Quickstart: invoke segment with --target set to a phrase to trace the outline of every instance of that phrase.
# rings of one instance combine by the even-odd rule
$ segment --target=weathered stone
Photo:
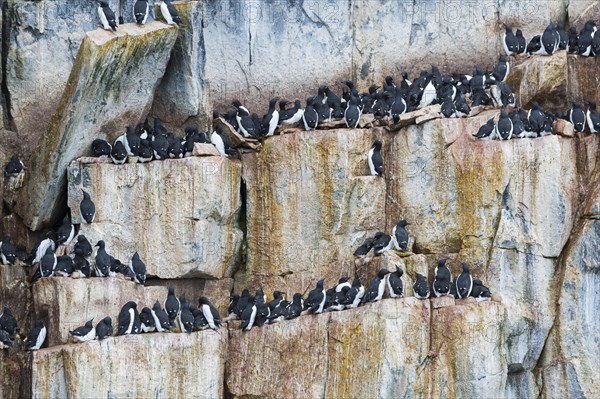
[[[0,265],[0,313],[5,305],[9,307],[16,320],[20,329],[20,333],[25,337],[28,331],[30,324],[30,313],[32,305],[31,299],[31,293],[28,282],[27,274],[27,270],[23,267],[21,262],[17,261],[15,265]]]
[[[108,163],[83,164],[75,160],[69,168],[69,205],[74,223],[81,222],[79,207],[82,189],[89,192],[96,206],[96,216],[93,224],[82,224],[80,231],[94,244],[99,240],[104,240],[110,254],[124,261],[129,260],[136,250],[146,264],[148,275],[166,279],[199,277],[206,278],[217,278],[230,277],[240,249],[243,234],[238,225],[238,219],[241,208],[240,189],[241,163],[237,161],[219,157],[193,157],[136,164],[115,165]]]
[[[313,132],[305,132],[272,137],[264,141],[262,152],[242,155],[244,165],[243,174],[247,192],[247,265],[236,276],[236,284],[245,285],[252,278],[260,277],[264,288],[275,289],[275,282],[281,282],[280,278],[288,276],[298,284],[303,284],[299,292],[314,284],[319,278],[338,279],[341,273],[340,264],[346,262],[353,265],[352,247],[361,245],[365,238],[384,228],[385,180],[379,177],[370,176],[367,159],[367,154],[374,140],[383,136],[381,130],[355,130],[342,129]],[[353,267],[348,275],[354,275]],[[298,282],[306,277],[305,283]]]
[[[61,102],[30,162],[25,185],[21,192],[22,200],[18,202],[17,211],[30,229],[35,230],[59,220],[64,214],[66,178],[66,166],[74,159],[87,153],[94,138],[102,134],[112,137],[122,132],[125,126],[137,123],[149,110],[154,92],[165,70],[171,49],[177,36],[177,29],[159,22],[151,22],[142,27],[132,24],[122,25],[116,33],[98,30],[87,33],[81,45],[66,88],[62,96]]]
[[[83,325],[88,320],[93,318],[95,324],[108,315],[112,318],[114,329],[118,327],[118,315],[123,305],[129,301],[135,301],[138,305],[138,312],[145,306],[152,307],[157,299],[163,304],[168,292],[165,287],[146,287],[118,277],[114,278],[105,277],[99,278],[76,279],[68,277],[54,277],[40,279],[33,286],[32,293],[35,313],[39,316],[47,314],[46,325],[48,331],[47,346],[52,346],[72,342],[69,331]],[[185,297],[191,300],[195,297],[190,291]]]
[[[600,93],[595,89],[600,83],[600,77],[598,77],[596,62],[593,57],[583,57],[575,55],[569,55],[564,51],[560,51],[551,56],[530,56],[512,66],[507,81],[515,93],[518,105],[529,108],[532,101],[537,101],[546,110],[566,112],[571,106],[572,101],[579,102],[586,110],[586,106],[581,100],[591,100],[600,101]]]
[[[227,351],[227,335],[225,329],[218,332],[209,330],[190,334],[157,333],[116,337],[82,344],[65,345],[37,351],[33,354],[32,367],[32,394],[33,398],[58,397],[158,397],[181,398],[187,397],[210,398],[223,397],[223,381],[225,358],[222,354]]]
[[[575,232],[575,240],[569,248],[564,261],[564,277],[561,282],[557,318],[545,348],[543,366],[543,397],[600,397],[600,371],[597,366],[600,355],[600,321],[597,315],[597,310],[600,305],[598,290],[600,283],[600,220],[592,219],[582,219],[580,228]],[[552,383],[560,380],[562,384]]]
[[[563,119],[557,119],[554,124],[553,129],[554,127],[555,134],[566,137],[573,137],[575,133],[573,124]]]
[[[272,398],[278,397],[388,397],[421,396],[426,390],[426,375],[418,371],[429,350],[429,302],[407,298],[386,300],[357,309],[314,316],[303,316],[299,318],[242,332],[237,323],[230,325],[230,337],[228,357],[226,367],[226,391],[234,398],[251,396]]]
[[[221,156],[215,146],[211,144],[199,143],[195,143],[194,146],[193,151],[193,155],[196,156]]]
[[[27,159],[45,130],[50,119],[58,107],[79,47],[87,32],[92,31],[98,27],[100,23],[96,10],[87,0],[60,0],[22,1],[7,0],[6,30],[7,34],[6,84],[10,101],[9,119],[21,139],[21,153]],[[124,15],[126,21],[131,22],[134,0],[107,0],[110,6],[117,16]],[[153,5],[154,0],[148,2]]]
[[[207,85],[204,84],[205,54],[204,38],[202,29],[203,1],[174,1],[173,5],[177,10],[182,21],[180,26],[178,38],[172,50],[171,57],[164,76],[157,90],[152,112],[167,124],[178,126],[191,122],[195,122],[203,129],[207,127],[210,115],[208,111]],[[156,13],[160,20],[164,22],[157,2]]]
[[[503,330],[505,315],[505,305],[495,302],[483,302],[472,304],[434,308],[432,312],[431,324],[432,338],[430,352],[430,388],[429,393],[430,397],[449,398],[498,397],[505,390],[507,367],[503,349]]]

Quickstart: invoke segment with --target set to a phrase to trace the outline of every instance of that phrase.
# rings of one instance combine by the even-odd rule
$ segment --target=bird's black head
[[[508,24],[504,24],[506,32],[507,33],[512,32],[512,26]]]
[[[95,246],[100,248],[104,248],[105,246],[105,242],[102,240],[100,240],[100,242],[99,240]]]
[[[341,284],[345,283],[349,281],[349,277],[347,276],[345,276],[340,278],[338,283]]]
[[[302,300],[302,294],[299,293],[295,293],[293,296],[293,301],[297,303],[298,301]]]
[[[481,280],[479,279],[473,279],[473,286],[483,286],[483,284]]]
[[[396,266],[396,273],[398,277],[401,277],[404,273],[403,269],[401,269],[397,264]]]
[[[126,303],[125,307],[127,308],[131,308],[136,309],[137,307],[137,303],[134,301],[130,301]]]
[[[399,226],[401,227],[405,227],[410,224],[410,223],[405,220],[400,220],[398,223]]]
[[[36,328],[42,328],[44,327],[44,323],[43,320],[36,320],[35,325]]]
[[[373,144],[372,148],[379,150],[380,150],[382,146],[382,142],[379,140],[375,140]]]
[[[381,269],[378,273],[378,277],[383,278],[388,274],[390,274],[390,271],[388,269],[385,268]]]
[[[464,263],[462,265],[463,272],[468,273],[470,272],[470,269],[468,264]]]
[[[279,299],[283,298],[283,292],[279,291],[274,291],[273,294],[274,299]]]
[[[99,1],[101,7],[108,7],[108,3],[105,1]]]
[[[210,304],[210,302],[207,297],[203,296],[202,295],[199,299],[199,304],[200,306]]]
[[[321,280],[318,280],[316,287],[317,285],[317,288],[322,289],[324,284],[324,279],[319,279]]]
[[[50,255],[48,254],[52,254],[54,253],[52,249],[52,247],[48,247],[46,250],[45,254]]]
[[[438,260],[438,267],[442,267],[446,265],[447,259],[445,258],[443,258]]]
[[[375,242],[376,241],[385,235],[385,233],[381,232],[377,232],[374,237]]]
[[[113,325],[112,324],[112,321],[111,317],[107,316],[108,317],[105,317],[102,321],[109,326]]]

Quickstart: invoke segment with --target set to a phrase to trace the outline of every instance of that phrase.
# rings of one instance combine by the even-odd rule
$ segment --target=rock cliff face
[[[0,178],[2,230],[12,233],[24,230],[19,217],[34,231],[51,224],[70,207],[74,223],[80,224],[79,204],[83,189],[90,193],[98,209],[94,223],[77,226],[91,241],[106,240],[108,252],[125,262],[137,251],[146,263],[149,277],[145,287],[119,278],[45,278],[31,285],[23,265],[0,266],[0,300],[11,307],[22,329],[14,347],[0,353],[1,397],[119,397],[344,398],[599,397],[600,308],[600,135],[572,134],[500,142],[478,141],[471,136],[498,111],[489,110],[465,119],[432,119],[394,131],[382,127],[293,132],[269,138],[237,159],[208,156],[118,165],[87,157],[91,141],[98,136],[112,138],[150,113],[175,129],[192,124],[207,125],[210,103],[221,109],[236,96],[254,105],[273,95],[302,97],[320,83],[352,77],[361,88],[387,75],[418,71],[431,62],[446,70],[468,70],[475,64],[488,68],[501,50],[499,21],[525,27],[527,38],[543,28],[550,17],[579,24],[600,12],[596,1],[510,2],[454,9],[450,3],[380,1],[374,15],[371,1],[279,2],[175,1],[184,22],[177,29],[156,21],[143,26],[121,25],[117,34],[93,29],[97,21],[87,2],[5,0],[2,4],[3,60],[2,102],[4,126],[15,131],[0,133],[2,164],[16,147],[24,154],[33,151],[23,189],[11,193]],[[140,308],[165,299],[168,284],[194,304],[206,294],[225,316],[230,293],[244,288],[306,293],[322,277],[330,287],[343,275],[359,275],[366,284],[379,268],[402,267],[405,298],[388,299],[356,309],[299,318],[242,332],[238,321],[229,321],[218,331],[127,336],[82,344],[71,344],[68,332],[91,318],[116,317],[124,302],[135,300]],[[559,53],[553,56],[513,58],[510,81],[521,106],[537,100],[547,109],[565,110],[571,100],[600,99],[597,61]],[[413,298],[412,286],[417,272],[431,276],[440,257],[447,257],[455,275],[461,262],[469,262],[474,278],[481,278],[492,291],[492,301]],[[410,250],[404,254],[394,252],[356,263],[352,251],[376,231],[390,231],[401,217],[410,221]],[[32,354],[22,352],[22,340],[33,319],[45,318],[48,330],[47,347]],[[370,177],[366,155],[375,138],[383,141],[384,176]],[[112,1],[111,7],[130,21],[132,1]],[[45,101],[18,86],[27,82],[48,95]],[[30,248],[36,237],[21,233]],[[51,75],[58,94],[49,90]],[[19,136],[29,141],[19,147]]]

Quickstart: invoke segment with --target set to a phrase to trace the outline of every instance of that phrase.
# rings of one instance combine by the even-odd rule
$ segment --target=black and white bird
[[[169,285],[167,298],[165,299],[164,306],[165,311],[166,311],[171,322],[173,325],[178,316],[181,308],[181,304],[179,300],[176,296],[174,292],[174,287],[171,285]]]
[[[421,273],[416,273],[416,280],[413,286],[414,296],[419,299],[425,299],[429,298],[430,294],[430,290],[429,285],[425,277]]]
[[[110,269],[112,261],[112,257],[106,252],[105,247],[105,243],[103,240],[99,240],[95,246],[98,247],[94,261],[94,269],[96,277],[109,277]]]
[[[588,100],[588,109],[586,113],[586,119],[589,129],[591,133],[600,133],[600,113],[597,111],[595,102],[591,100]]]
[[[494,119],[492,116],[485,124],[480,127],[475,137],[479,139],[487,140],[492,139],[495,137],[495,126]]]
[[[450,292],[452,276],[450,271],[446,265],[447,259],[440,259],[435,269],[435,275],[433,285],[433,291],[436,297],[440,297],[444,295],[448,295]]]
[[[502,110],[499,118],[496,124],[496,135],[499,140],[510,140],[512,137],[513,129],[513,125],[512,121],[508,116],[507,112],[504,110]]]
[[[483,301],[490,300],[491,298],[491,294],[489,290],[486,286],[483,285],[482,281],[478,279],[474,279],[473,282],[473,288],[472,288],[470,296],[475,297],[478,302]]]
[[[125,147],[121,141],[117,141],[113,146],[110,155],[112,160],[114,164],[120,165],[125,163],[127,159],[127,151]]]
[[[350,290],[346,293],[345,304],[346,308],[355,308],[359,306],[365,293],[365,289],[360,280],[357,276],[353,282]]]
[[[248,304],[244,310],[241,316],[241,320],[242,322],[241,327],[243,331],[249,331],[254,325],[256,318],[258,310],[256,303],[256,297],[250,297]]]
[[[72,274],[74,270],[73,259],[68,255],[65,255],[57,257],[57,263],[54,272],[54,276],[60,276],[67,277]]]
[[[503,46],[505,51],[508,56],[519,53],[518,42],[512,30],[512,25],[505,25],[505,32],[503,36]]]
[[[105,30],[109,30],[116,31],[117,29],[117,25],[116,18],[114,12],[110,8],[106,1],[99,1],[98,14],[103,27]]]
[[[569,32],[568,37],[569,35],[568,46],[567,48],[569,53],[578,53],[579,35],[575,26],[571,26]]]
[[[358,124],[359,124],[362,112],[358,106],[358,102],[356,97],[352,96],[348,103],[344,113],[344,120],[347,127],[352,129],[357,128]]]
[[[85,342],[90,341],[96,339],[96,329],[93,325],[93,318],[92,320],[87,321],[84,326],[79,327],[68,333],[78,341],[81,342]]]
[[[285,110],[285,108],[281,108],[282,103],[285,104],[288,102],[284,100],[283,102],[280,102],[280,117],[279,124],[280,126],[285,125],[293,125],[300,122],[302,118],[304,111],[301,106],[300,100],[295,100],[295,104],[293,108]]]
[[[592,56],[592,49],[593,39],[596,34],[597,29],[594,21],[591,20],[586,22],[582,31],[580,32],[578,40],[578,54],[584,56]]]
[[[75,227],[71,222],[68,213],[64,218],[61,226],[57,230],[57,240],[60,245],[69,245],[75,237]]]
[[[13,340],[6,331],[2,330],[0,330],[0,349],[6,349],[11,348],[14,342]]]
[[[85,258],[89,258],[92,254],[93,250],[91,244],[83,234],[79,234],[77,238],[77,242],[75,243],[74,250],[75,253],[80,255]]]
[[[26,349],[31,351],[40,349],[44,343],[47,335],[47,330],[42,320],[37,320],[25,339],[24,344]]]
[[[147,1],[148,0],[137,0],[134,4],[133,13],[137,24],[144,25],[147,21],[147,20],[149,13],[149,5]]]
[[[182,303],[182,307],[181,311],[179,315],[179,323],[182,332],[192,333],[194,327],[194,321],[195,319],[190,309],[190,305],[186,302]]]
[[[375,140],[368,154],[368,161],[370,172],[372,176],[383,176],[383,158],[381,154],[382,144],[381,140]]]
[[[586,122],[586,115],[582,109],[580,104],[573,102],[572,107],[569,111],[568,117],[570,122],[572,123],[576,132],[583,132],[585,128]]]
[[[151,313],[154,319],[155,328],[159,332],[170,330],[172,327],[169,317],[166,311],[161,308],[159,301],[156,301],[152,309],[151,308]]]
[[[338,293],[342,291],[343,287],[347,287],[349,288],[351,287],[351,283],[349,281],[349,277],[347,276],[343,277],[342,277],[338,280],[338,284],[335,287],[334,291]]]
[[[498,62],[495,67],[493,74],[494,78],[497,80],[502,82],[506,81],[510,71],[510,65],[507,61],[505,56],[501,55]]]
[[[387,276],[390,272],[386,268],[379,270],[378,274],[373,278],[368,286],[362,299],[361,303],[369,303],[379,301],[383,298],[383,295],[385,291]]]
[[[299,317],[304,308],[304,301],[301,293],[295,293],[293,297],[292,303],[289,306],[287,310],[285,318],[287,319],[291,319]]]
[[[223,128],[221,124],[219,124],[215,127],[215,131],[211,135],[210,139],[211,143],[215,146],[221,156],[226,157],[228,156],[227,151],[228,147],[227,140],[223,131]]]
[[[517,29],[515,35],[517,42],[517,54],[525,54],[527,50],[527,42],[523,35],[523,33],[521,29]]]
[[[469,266],[463,263],[462,266],[463,271],[456,280],[456,288],[458,297],[463,299],[468,297],[470,295],[473,285],[473,280],[470,274]]]
[[[124,335],[137,334],[141,333],[141,322],[137,308],[137,304],[133,301],[128,301],[122,308],[119,314],[118,319],[118,328],[117,335]]]
[[[0,315],[0,330],[6,331],[11,339],[15,338],[16,334],[19,330],[16,319],[9,308],[5,305],[3,309],[2,315]]]
[[[532,131],[539,134],[543,132],[545,127],[546,116],[539,105],[536,101],[532,101],[532,106],[528,113],[528,117],[527,118]]]
[[[96,336],[98,340],[100,340],[104,339],[113,335],[113,330],[112,321],[111,317],[108,316],[104,318],[96,325]]]
[[[392,231],[392,238],[394,246],[398,251],[406,252],[408,248],[409,236],[407,231],[406,226],[410,224],[405,220],[400,220],[394,227]]]
[[[358,247],[355,251],[353,255],[358,258],[364,258],[370,251],[373,248],[374,244],[374,240],[369,238],[365,240],[363,244]]]
[[[35,264],[41,262],[42,257],[46,254],[47,248],[51,248],[53,252],[56,248],[56,245],[54,241],[50,238],[46,238],[38,243],[34,249],[33,254],[34,254],[34,258],[31,264]]]
[[[87,192],[82,190],[83,195],[83,199],[80,204],[80,209],[81,215],[83,219],[86,223],[91,224],[94,220],[96,212],[96,208],[94,203],[91,199],[91,195]]]
[[[7,177],[17,177],[25,168],[24,164],[23,163],[20,159],[18,155],[14,154],[9,161],[5,166],[4,171],[4,175]]]
[[[269,108],[267,114],[263,117],[262,124],[262,133],[264,137],[268,137],[273,136],[279,122],[279,113],[276,108],[278,98],[272,98],[269,103]]]
[[[45,255],[41,259],[39,269],[41,277],[51,277],[54,273],[57,263],[57,258],[54,252],[51,247],[47,247]]]
[[[396,266],[396,271],[389,274],[387,278],[388,291],[391,298],[403,297],[403,284],[401,278],[404,272],[400,267]]]
[[[16,250],[13,244],[12,245],[12,240],[10,236],[5,236],[0,243],[0,263],[6,265],[13,265],[16,260]]]
[[[284,293],[277,290],[273,292],[273,297],[274,299],[267,304],[269,308],[270,313],[268,318],[268,322],[272,324],[277,322],[284,318],[286,313],[287,306],[289,305],[289,302],[285,300]]]
[[[541,41],[543,52],[542,54],[549,55],[554,54],[557,50],[559,46],[560,39],[557,32],[553,21],[550,22],[547,28],[546,28],[541,36]]]
[[[143,333],[147,333],[156,331],[156,327],[154,319],[152,312],[149,307],[144,306],[141,311],[140,314],[140,321],[141,325],[140,326],[141,328]]]
[[[163,0],[160,6],[161,12],[167,23],[167,24],[172,25],[177,24],[177,25],[181,24],[181,20],[177,10],[172,4],[170,0]]]
[[[393,247],[392,237],[382,232],[376,232],[374,239],[374,250],[375,256],[378,256],[389,250]]]
[[[315,109],[314,104],[315,100],[312,96],[306,100],[306,106],[302,115],[302,118],[304,125],[306,131],[313,130],[317,128],[319,122],[319,118],[318,113]]]
[[[324,283],[324,279],[320,279],[316,284],[316,288],[310,291],[306,300],[304,304],[304,308],[308,310],[309,313],[316,314],[322,313],[324,309],[326,298],[326,293],[323,287]]]
[[[210,328],[214,330],[218,329],[221,325],[221,319],[219,314],[217,310],[206,297],[203,296],[199,298],[199,308],[201,309],[204,316]]]
[[[107,158],[111,155],[112,149],[112,145],[105,140],[101,139],[95,139],[92,143],[92,151],[95,157],[103,158]]]
[[[139,284],[145,284],[146,278],[146,267],[144,263],[140,258],[138,252],[135,252],[129,264],[129,267],[132,272],[134,276],[134,281]]]

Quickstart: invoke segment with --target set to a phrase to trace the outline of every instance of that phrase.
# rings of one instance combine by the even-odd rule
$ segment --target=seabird
[[[109,30],[116,31],[117,29],[117,25],[115,15],[111,9],[106,1],[99,1],[98,14],[101,22],[105,30]]]
[[[249,331],[253,326],[255,322],[258,311],[258,308],[256,304],[256,298],[252,296],[249,300],[248,304],[244,310],[241,316],[241,320],[242,322],[241,327],[243,331]]]
[[[315,99],[313,97],[309,97],[306,101],[306,106],[303,113],[302,118],[304,125],[306,131],[313,130],[317,128],[319,121],[319,116],[314,106]]]
[[[277,98],[272,98],[269,103],[269,109],[267,113],[263,118],[262,123],[262,132],[264,137],[268,137],[273,136],[278,124],[279,120],[279,113],[276,109]]]
[[[450,292],[451,280],[452,276],[450,271],[446,265],[446,259],[440,259],[435,269],[435,275],[433,285],[433,290],[436,297],[440,297],[444,295],[448,295]]]
[[[96,326],[96,335],[98,340],[100,340],[104,339],[113,335],[112,318],[107,316],[99,322]]]
[[[98,249],[95,257],[94,268],[96,277],[105,277],[109,276],[110,269],[112,261],[111,256],[106,253],[105,247],[105,243],[103,240],[99,240],[95,246],[99,248]]]
[[[374,239],[374,248],[375,256],[378,256],[389,250],[393,247],[392,237],[382,232],[376,232]]]
[[[346,294],[345,302],[344,305],[348,308],[355,308],[359,306],[365,293],[365,289],[361,282],[357,276],[353,282],[351,288]]]
[[[586,122],[586,116],[579,103],[572,102],[572,107],[569,111],[569,121],[573,124],[575,132],[583,132],[585,128]]]
[[[308,295],[307,299],[304,304],[304,308],[308,309],[309,313],[318,314],[323,312],[326,299],[326,295],[325,291],[323,287],[324,283],[324,279],[320,279],[316,284],[316,288],[310,291]]]
[[[401,278],[404,272],[400,267],[396,266],[396,271],[389,274],[387,278],[388,290],[389,294],[391,298],[403,297],[403,284]]]
[[[295,293],[293,297],[293,301],[292,302],[289,306],[287,310],[285,318],[288,319],[292,319],[300,316],[301,313],[304,308],[304,302],[302,296],[303,295],[299,293]]]
[[[30,331],[27,336],[24,342],[26,349],[32,351],[40,349],[44,343],[47,335],[47,330],[42,320],[37,320],[34,325],[34,326]]]
[[[518,53],[518,42],[512,30],[512,25],[505,25],[505,32],[503,36],[503,44],[506,55],[510,56],[514,53]]]
[[[53,274],[57,263],[57,259],[55,254],[51,247],[47,247],[45,255],[41,259],[39,269],[41,277],[51,277]]]
[[[513,125],[512,121],[508,116],[505,110],[502,110],[500,116],[496,125],[496,134],[499,140],[510,140],[512,136],[513,130]]]
[[[588,100],[588,109],[586,113],[586,118],[589,129],[591,133],[600,133],[600,113],[596,109],[596,104],[593,100]]]
[[[383,176],[383,159],[381,154],[382,142],[379,140],[375,140],[368,154],[368,162],[370,170],[372,176]]]
[[[61,226],[57,230],[57,240],[60,245],[69,245],[75,237],[75,227],[71,222],[69,218],[68,213],[64,218]]]
[[[177,25],[181,24],[181,20],[177,10],[172,4],[170,0],[163,0],[160,6],[161,12],[167,23],[167,24],[172,25],[177,24]]]
[[[458,297],[463,299],[468,297],[470,295],[473,285],[473,280],[470,274],[469,267],[467,264],[463,263],[462,266],[463,271],[456,280],[456,288]]]
[[[352,129],[357,128],[360,121],[361,115],[361,111],[358,106],[358,102],[356,97],[352,96],[350,100],[344,113],[344,120],[347,127]]]
[[[96,330],[93,324],[93,318],[92,320],[87,321],[84,326],[79,327],[74,330],[69,332],[71,336],[73,336],[77,341],[81,342],[85,342],[93,340],[96,338]]]
[[[5,236],[0,243],[0,263],[7,265],[13,265],[16,260],[16,250],[14,246],[11,241],[11,237]]]
[[[80,209],[81,215],[83,219],[86,223],[90,224],[94,221],[96,210],[95,204],[91,199],[90,194],[87,192],[82,190],[83,195],[83,199],[80,204]]]
[[[155,327],[158,332],[162,332],[168,330],[170,330],[172,326],[167,313],[161,307],[159,301],[156,301],[151,311],[151,313],[154,319]]]
[[[429,298],[430,292],[429,285],[425,277],[419,273],[416,273],[416,280],[414,284],[413,283],[414,296],[419,299],[425,299]]]
[[[137,334],[141,333],[141,323],[137,309],[137,304],[133,301],[128,301],[122,308],[119,314],[118,319],[118,323],[119,323],[117,335],[124,335]]]
[[[410,224],[405,220],[400,220],[394,227],[392,231],[392,237],[394,246],[398,251],[406,252],[408,247],[409,236],[407,231],[405,227]]]
[[[476,138],[485,140],[492,139],[495,137],[495,127],[494,119],[492,116],[485,124],[481,126],[476,135]],[[494,134],[492,137],[493,132]]]
[[[372,239],[371,240],[370,238],[365,240],[363,244],[356,249],[353,255],[356,257],[361,258],[366,256],[370,251],[373,247],[374,243]]]
[[[171,285],[169,285],[168,290],[168,294],[166,299],[164,303],[164,308],[167,313],[170,320],[173,325],[180,311],[181,305],[179,299],[175,296],[174,291],[174,287]]]
[[[25,167],[23,163],[19,158],[20,157],[16,154],[12,156],[10,160],[6,165],[4,169],[4,175],[8,177],[16,177],[22,172]]]
[[[368,287],[365,292],[364,296],[362,299],[361,303],[367,303],[379,301],[383,298],[384,293],[386,284],[387,276],[390,272],[384,268],[378,271],[378,273],[371,281]]]
[[[137,0],[134,5],[133,12],[137,24],[144,25],[147,21],[148,16],[149,12],[149,6],[147,0]]]
[[[207,297],[201,296],[199,299],[200,308],[209,325],[211,329],[215,330],[221,326],[221,321],[220,316],[217,310],[210,302]]]
[[[144,263],[140,258],[138,252],[135,252],[130,262],[129,267],[131,271],[134,276],[134,281],[139,284],[145,284],[146,278],[146,267]]]

